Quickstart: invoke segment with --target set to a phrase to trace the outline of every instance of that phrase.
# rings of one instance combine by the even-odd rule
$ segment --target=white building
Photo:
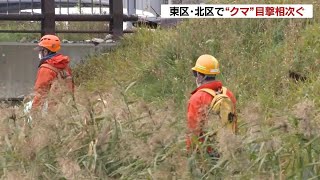
[[[161,15],[161,4],[198,4],[203,3],[206,1],[204,0],[123,0],[123,2],[124,8],[128,8],[128,3],[129,5],[129,10],[133,6],[137,9],[138,9],[150,12],[154,14],[155,16],[160,15]]]
[[[154,14],[156,16],[161,14],[161,4],[168,4],[170,0],[123,0],[123,2],[124,8],[128,8],[128,3],[129,5],[129,9],[134,8],[150,12]],[[133,6],[135,7],[132,7]]]

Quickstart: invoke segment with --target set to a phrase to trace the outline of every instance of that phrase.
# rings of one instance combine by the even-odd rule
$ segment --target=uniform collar
[[[199,90],[204,88],[208,88],[213,90],[217,90],[216,91],[222,88],[222,82],[220,81],[214,80],[216,81],[209,82],[202,85],[194,90],[191,94],[193,94],[197,92]]]
[[[59,54],[56,53],[55,53],[48,55],[44,57],[41,59],[38,67],[39,67],[45,62],[55,56]]]

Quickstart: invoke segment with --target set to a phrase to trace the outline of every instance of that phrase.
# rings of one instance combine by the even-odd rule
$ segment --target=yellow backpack
[[[226,95],[227,91],[227,87],[222,87],[222,92],[221,92],[206,88],[200,89],[200,91],[204,91],[213,96],[213,99],[211,103],[209,113],[213,113],[214,115],[218,115],[221,124],[221,128],[225,128],[232,133],[235,134],[237,133],[237,120],[235,107],[233,103],[230,98]],[[217,122],[213,122],[211,123],[215,123]]]

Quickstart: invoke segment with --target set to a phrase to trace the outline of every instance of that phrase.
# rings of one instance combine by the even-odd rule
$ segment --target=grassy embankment
[[[315,18],[311,20],[287,19],[266,19],[260,20],[246,19],[196,20],[186,21],[174,29],[164,29],[153,32],[143,29],[133,35],[126,36],[120,47],[111,52],[93,57],[88,63],[76,68],[75,72],[78,89],[76,106],[61,104],[59,113],[33,122],[33,129],[23,124],[21,112],[16,108],[16,116],[9,118],[11,113],[7,111],[2,112],[1,150],[2,154],[0,161],[4,177],[18,178],[25,177],[36,177],[44,179],[74,178],[83,179],[98,177],[102,179],[192,179],[206,177],[217,179],[241,178],[246,179],[298,179],[319,178],[320,170],[319,154],[320,150],[320,114],[319,51],[320,33],[318,5],[315,5]],[[204,53],[212,54],[220,61],[222,74],[219,79],[236,94],[238,101],[239,122],[240,132],[237,137],[227,136],[217,140],[216,147],[222,152],[222,158],[215,164],[202,157],[186,157],[184,138],[186,127],[186,105],[190,92],[195,86],[190,69],[194,64],[197,57]],[[303,74],[308,80],[296,82],[289,77],[289,71]],[[197,170],[200,166],[206,173],[202,174]]]

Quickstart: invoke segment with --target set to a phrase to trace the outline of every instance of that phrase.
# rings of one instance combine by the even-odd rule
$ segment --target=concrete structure
[[[0,0],[0,13],[18,13],[20,9],[21,10],[26,9],[32,9],[30,8],[39,9],[40,7],[40,1],[42,0],[8,0],[10,1],[4,0]],[[173,1],[171,0],[123,0],[124,9],[125,8],[130,8],[134,7],[137,9],[139,9],[151,12],[155,15],[160,14],[161,10],[161,4],[166,4],[170,1]],[[100,5],[100,1],[103,7],[108,7],[109,5],[109,0],[81,0],[81,2],[82,6],[91,7],[91,5],[92,1],[95,7],[99,7]],[[62,7],[76,7],[79,2],[79,0],[55,0],[57,8]],[[18,4],[21,3],[20,5]]]
[[[32,92],[32,90],[36,76],[38,61],[38,53],[32,50],[37,44],[28,43],[0,43],[0,99],[17,98],[28,94]],[[72,66],[84,59],[89,55],[98,51],[102,48],[110,48],[116,44],[102,44],[97,47],[92,44],[63,44],[63,48],[61,52],[62,53],[71,57],[72,61]],[[128,9],[128,14],[133,14],[138,13],[142,10],[150,12],[154,14],[154,16],[160,15],[161,9],[161,4],[165,4],[173,2],[170,0],[123,0],[124,4],[124,9]],[[28,2],[32,0],[24,0],[21,2]],[[107,3],[106,0],[103,0],[103,2]],[[41,0],[34,0],[35,2]],[[14,7],[13,10],[17,10]]]
[[[30,43],[0,43],[0,99],[15,98],[26,95],[32,92],[32,90],[36,76],[37,68],[39,60],[38,59],[38,52],[34,51],[33,48],[36,47],[36,44]],[[60,53],[70,56],[72,66],[78,63],[83,59],[88,57],[89,55],[97,53],[101,50],[107,48],[111,48],[116,44],[102,44],[95,46],[92,44],[62,44],[63,47]]]
[[[206,1],[204,0],[122,0],[123,2],[124,8],[129,9],[129,15],[130,14],[134,14],[130,10],[134,8],[150,12],[154,14],[156,16],[161,14],[161,4],[180,4],[197,3],[195,4],[203,3]],[[40,2],[41,0],[0,0],[0,13],[18,13],[20,9],[21,10],[26,9],[31,9],[32,7],[35,9],[39,9],[40,7]],[[82,5],[87,7],[91,7],[91,4],[93,1],[94,7],[99,7],[100,1],[103,8],[104,7],[108,7],[109,5],[109,0],[81,0]],[[74,7],[78,5],[79,0],[55,0],[57,8],[62,7]],[[21,2],[20,6],[19,2]]]
[[[139,9],[153,13],[156,16],[161,14],[161,4],[166,4],[169,2],[166,0],[124,0],[123,1],[124,8],[128,8],[128,1],[129,1],[129,6],[129,10],[132,6],[132,5],[136,5],[134,7],[137,9]],[[130,1],[134,1],[132,2],[130,2]],[[131,4],[131,7],[130,6]]]
[[[128,3],[129,5],[129,10],[134,4],[134,8],[139,9],[153,13],[155,16],[159,15],[160,17],[161,13],[161,4],[197,4],[204,3],[207,1],[205,0],[123,0],[123,2],[124,8],[128,8]],[[130,11],[129,14],[131,14]]]

